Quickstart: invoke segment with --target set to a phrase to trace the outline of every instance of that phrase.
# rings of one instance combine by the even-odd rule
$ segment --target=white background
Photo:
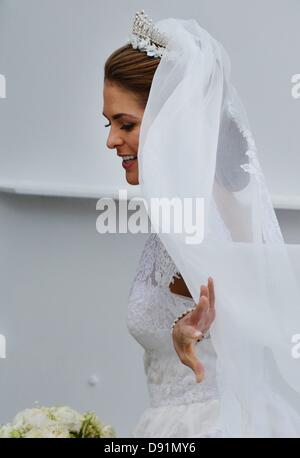
[[[224,44],[231,58],[233,79],[246,108],[259,150],[259,155],[273,195],[283,197],[284,204],[291,207],[300,194],[299,171],[299,124],[300,100],[291,98],[291,76],[300,72],[299,50],[300,38],[300,4],[298,0],[208,0],[186,1],[18,0],[0,0],[0,71],[7,79],[7,99],[0,99],[0,186],[27,193],[86,196],[114,195],[119,188],[139,194],[138,188],[126,185],[119,158],[105,146],[107,132],[103,126],[107,122],[102,116],[102,77],[104,61],[111,51],[122,45],[130,30],[135,12],[143,7],[154,21],[168,17],[194,18]],[[128,332],[126,325],[127,297],[146,235],[101,235],[96,232],[96,199],[15,195],[0,192],[0,331],[7,339],[7,359],[0,359],[0,423],[10,421],[19,410],[33,406],[36,400],[43,405],[67,404],[81,411],[94,409],[101,419],[114,425],[119,437],[127,437],[145,408],[149,405],[141,348]],[[300,216],[298,211],[276,210],[287,243],[300,243]],[[99,384],[90,387],[88,380],[93,374],[98,376]]]

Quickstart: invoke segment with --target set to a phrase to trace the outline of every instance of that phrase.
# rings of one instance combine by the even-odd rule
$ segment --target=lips
[[[125,170],[132,168],[135,164],[137,160],[137,156],[135,159],[129,160],[123,160],[122,163],[123,168],[127,169]]]
[[[122,154],[117,154],[119,157],[124,158],[131,158],[129,157],[136,158],[137,156],[137,154],[133,155],[135,154],[126,154],[128,155]]]

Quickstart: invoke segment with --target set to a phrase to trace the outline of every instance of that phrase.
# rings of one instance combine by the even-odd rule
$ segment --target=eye
[[[125,124],[120,128],[128,131],[131,130],[134,126],[134,124],[132,123],[130,124]]]
[[[120,129],[121,129],[125,130],[130,131],[135,125],[132,123],[128,124],[125,124],[120,127]],[[104,126],[105,127],[110,127],[111,125],[110,123]]]

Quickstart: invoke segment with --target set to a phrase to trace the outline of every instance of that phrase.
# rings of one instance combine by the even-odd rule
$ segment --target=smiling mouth
[[[125,161],[133,160],[137,158],[137,155],[124,155],[123,157],[122,155],[123,161],[127,162]]]
[[[136,157],[132,159],[123,159],[122,164],[123,168],[128,169],[132,167],[136,162],[137,161],[137,157]]]

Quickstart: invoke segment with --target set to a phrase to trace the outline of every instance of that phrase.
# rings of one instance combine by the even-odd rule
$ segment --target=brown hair
[[[141,107],[145,108],[148,98],[153,78],[154,75],[160,61],[160,58],[150,57],[146,53],[133,48],[130,43],[119,48],[110,55],[106,61],[104,69],[104,82],[107,80],[116,84],[133,93]]]

